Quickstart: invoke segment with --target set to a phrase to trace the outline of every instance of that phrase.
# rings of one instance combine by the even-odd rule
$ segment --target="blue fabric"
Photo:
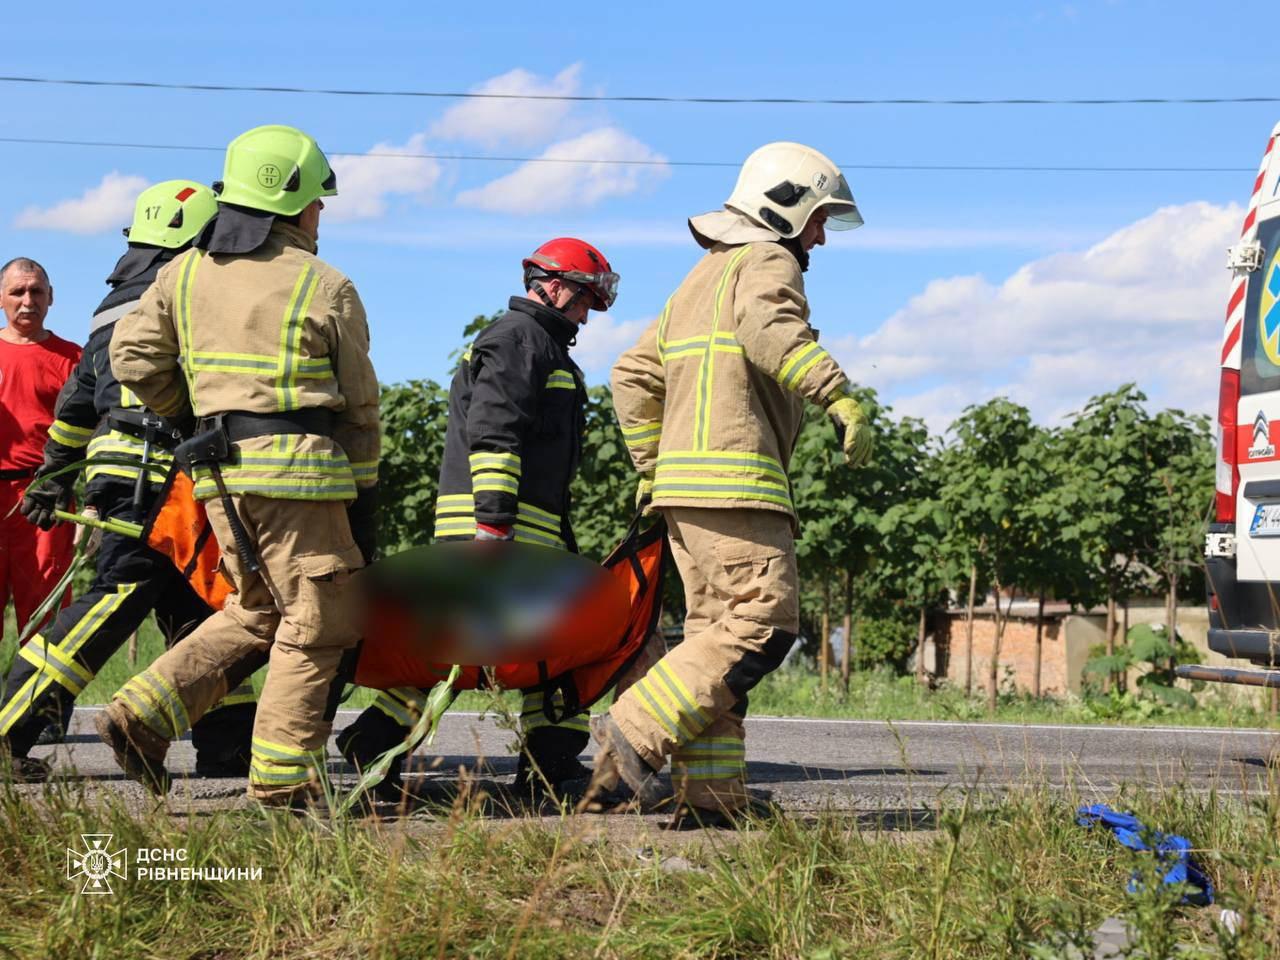
[[[1182,902],[1190,905],[1203,906],[1213,903],[1213,883],[1190,855],[1191,844],[1185,837],[1153,831],[1131,814],[1115,811],[1104,803],[1080,806],[1077,811],[1077,824],[1090,828],[1099,824],[1110,830],[1121,844],[1136,851],[1154,851],[1161,865],[1168,868],[1161,882],[1166,885],[1181,883],[1187,884],[1199,891],[1184,895]],[[1136,871],[1127,885],[1130,893],[1140,888]]]

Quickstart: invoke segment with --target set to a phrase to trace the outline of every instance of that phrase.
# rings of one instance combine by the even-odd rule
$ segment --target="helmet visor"
[[[328,163],[327,158],[325,158],[325,163],[329,173],[321,183],[321,196],[334,196],[338,194],[336,172]]]
[[[597,301],[597,309],[606,310],[612,306],[616,299],[619,280],[619,275],[611,272],[587,273],[580,271],[572,271],[552,272],[551,276],[559,276],[587,287],[594,293]]]
[[[817,204],[829,215],[824,227],[829,230],[850,230],[863,225],[864,221],[857,207],[845,177],[841,173],[831,193]]]

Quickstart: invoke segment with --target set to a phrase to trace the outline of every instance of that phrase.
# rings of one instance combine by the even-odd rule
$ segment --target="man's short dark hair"
[[[45,284],[51,287],[51,283],[48,273],[42,265],[33,259],[22,257],[15,257],[4,264],[0,269],[0,285],[4,282],[5,277],[11,268],[19,270],[25,273],[37,273],[42,277]]]

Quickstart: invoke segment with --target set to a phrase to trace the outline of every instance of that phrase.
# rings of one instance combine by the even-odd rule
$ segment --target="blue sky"
[[[757,2],[578,6],[560,20],[527,4],[419,4],[191,5],[129,18],[95,4],[22,5],[7,12],[5,75],[317,87],[723,96],[874,97],[1033,97],[1248,96],[1276,92],[1269,56],[1245,53],[1250,28],[1201,4],[1118,2],[1075,3],[766,5]],[[1222,251],[1238,230],[1251,172],[1124,174],[846,170],[868,225],[816,252],[807,280],[815,325],[852,372],[896,405],[940,428],[966,404],[1005,392],[1051,421],[1099,390],[1136,378],[1157,403],[1210,410],[1227,277]],[[530,157],[550,155],[739,162],[760,143],[782,138],[809,142],[842,163],[1213,166],[1254,170],[1280,106],[812,106],[532,103],[115,89],[4,84],[6,136],[218,147],[258,123],[288,122],[311,132],[328,152],[454,153]],[[375,364],[384,381],[443,376],[466,321],[518,292],[520,259],[543,238],[574,233],[601,245],[623,277],[618,304],[582,336],[581,360],[598,381],[700,254],[685,232],[684,218],[719,206],[733,185],[734,169],[662,166],[639,168],[358,158],[338,160],[343,195],[322,221],[321,255],[354,279],[370,313]],[[0,144],[6,188],[0,196],[0,254],[36,256],[52,273],[58,299],[49,325],[80,340],[120,248],[128,196],[142,183],[177,177],[212,181],[221,173],[219,152]]]

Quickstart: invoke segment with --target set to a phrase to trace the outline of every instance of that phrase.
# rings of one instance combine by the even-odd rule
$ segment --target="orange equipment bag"
[[[194,486],[190,477],[175,463],[171,468],[153,508],[143,526],[142,539],[148,546],[170,559],[188,581],[197,594],[214,610],[220,610],[233,587],[220,570],[221,551],[202,503],[194,498]]]
[[[562,707],[557,707],[552,696],[544,697],[544,711],[553,723],[590,707],[614,686],[620,676],[639,657],[661,614],[663,581],[669,560],[665,521],[660,520],[643,530],[634,521],[625,538],[601,565],[612,581],[610,592],[624,590],[630,602],[617,622],[598,616],[605,606],[601,591],[577,599],[556,633],[577,638],[571,650],[561,642],[545,650],[546,658],[489,667],[465,666],[455,688],[459,690],[495,686],[502,689],[541,690],[561,693]],[[397,687],[429,687],[445,679],[451,666],[426,661],[413,639],[415,628],[411,615],[389,603],[370,610],[370,620],[356,669],[355,683],[382,690]]]

